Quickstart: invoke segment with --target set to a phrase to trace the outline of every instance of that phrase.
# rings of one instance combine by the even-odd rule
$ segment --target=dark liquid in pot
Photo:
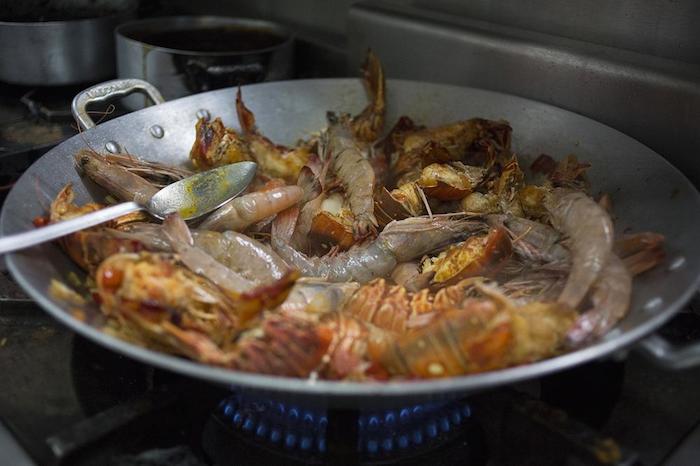
[[[240,52],[264,49],[278,45],[285,41],[286,37],[264,29],[233,27],[219,27],[215,28],[204,28],[146,32],[140,31],[127,34],[130,38],[154,46],[186,51],[205,52]]]

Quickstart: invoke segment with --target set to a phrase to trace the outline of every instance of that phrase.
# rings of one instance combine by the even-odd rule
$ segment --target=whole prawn
[[[248,281],[257,285],[273,282],[282,278],[290,269],[285,263],[269,246],[262,243],[241,233],[231,231],[221,232],[202,230],[192,230],[191,234],[193,241],[192,245],[200,249],[217,261],[238,274]],[[109,231],[114,237],[124,240],[130,240],[141,244],[145,250],[156,252],[172,252],[173,248],[164,234],[164,226],[152,223],[135,222],[121,226],[117,229]]]
[[[376,239],[365,245],[357,246],[346,252],[330,257],[309,257],[295,249],[275,233],[277,225],[273,222],[272,247],[291,266],[296,267],[306,276],[316,277],[335,282],[354,281],[365,283],[375,278],[388,276],[395,267],[398,262],[405,262],[445,246],[456,239],[463,238],[474,232],[483,230],[483,223],[469,220],[446,217],[420,218],[416,217],[389,223]]]
[[[354,216],[354,234],[356,238],[366,236],[372,228],[376,228],[378,224],[374,214],[374,205],[375,173],[368,159],[354,139],[346,118],[342,117],[338,119],[329,115],[329,127],[326,134],[328,141],[329,155],[331,162],[331,170],[343,186],[351,210]]]
[[[613,225],[608,213],[588,196],[580,192],[561,189],[555,189],[546,206],[550,214],[551,222],[557,229],[568,237],[571,253],[571,270],[565,286],[557,300],[572,308],[576,308],[600,274],[611,255],[613,240]]]

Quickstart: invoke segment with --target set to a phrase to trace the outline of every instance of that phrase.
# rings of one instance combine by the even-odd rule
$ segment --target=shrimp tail
[[[272,241],[285,244],[289,244],[294,233],[297,221],[300,211],[299,206],[295,205],[283,211],[278,214],[272,224],[271,233]]]
[[[385,103],[385,82],[384,71],[380,61],[376,54],[370,48],[367,52],[366,59],[362,67],[363,78],[363,82],[370,101],[366,108],[358,115],[352,119],[352,127],[354,136],[358,139],[365,142],[372,142],[378,139],[384,127]]]
[[[241,89],[239,85],[236,96],[236,108],[237,114],[242,131],[244,135],[254,134],[258,134],[255,117],[252,111],[246,107],[243,101]]]
[[[644,232],[634,234],[624,235],[616,240],[613,247],[614,252],[620,257],[629,271],[633,275],[638,275],[653,268],[662,262],[666,256],[663,246],[665,239],[663,235],[651,232]]]

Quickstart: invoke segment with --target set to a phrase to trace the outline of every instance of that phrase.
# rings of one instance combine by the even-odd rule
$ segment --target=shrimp
[[[258,163],[260,171],[270,177],[283,179],[289,183],[296,183],[301,169],[306,165],[316,141],[306,141],[294,148],[290,148],[275,144],[259,132],[253,112],[246,107],[242,99],[241,89],[239,87],[236,98],[236,108],[239,121],[241,125],[243,134],[248,141],[248,145],[252,158]]]
[[[256,284],[225,266],[201,249],[193,245],[194,241],[184,221],[179,215],[175,214],[167,217],[163,223],[165,235],[174,251],[178,254],[180,261],[194,272],[205,277],[221,288],[240,294],[252,290]]]
[[[415,292],[428,287],[432,278],[435,274],[431,273],[421,273],[421,261],[410,261],[398,264],[391,274],[391,279],[399,285],[405,287],[408,291]]]
[[[299,251],[307,251],[309,244],[309,237],[312,227],[314,218],[320,213],[323,202],[326,196],[322,194],[306,203],[300,209],[291,237],[290,244]]]
[[[242,136],[232,129],[226,128],[219,117],[210,122],[204,118],[200,118],[196,124],[196,137],[189,154],[190,159],[195,168],[199,170],[205,170],[233,163],[252,160],[251,152],[247,141]]]
[[[343,309],[350,298],[361,286],[357,283],[352,282],[344,283],[334,283],[312,278],[302,278],[296,282],[287,298],[277,309],[280,313],[292,316],[320,315],[336,310]]]
[[[121,166],[108,162],[101,156],[95,152],[88,150],[81,150],[74,156],[75,162],[78,168],[93,181],[104,188],[111,194],[124,201],[134,201],[140,204],[145,204],[157,193],[159,189],[145,179]]]
[[[183,330],[200,332],[208,337],[216,345],[224,349],[242,329],[243,320],[230,296],[206,280],[179,264],[172,254],[156,254],[143,252],[139,254],[129,253],[112,255],[104,261],[96,271],[97,295],[101,311],[108,317],[129,321],[148,334],[169,334],[169,329],[164,324],[169,323]],[[188,349],[167,341],[171,351],[193,357]]]
[[[58,242],[64,251],[68,254],[70,258],[86,271],[91,272],[106,258],[113,254],[124,252],[138,252],[144,249],[143,245],[137,240],[119,238],[112,234],[111,229],[101,225],[93,228],[76,232],[59,238]],[[71,184],[67,184],[59,193],[51,204],[49,215],[49,221],[53,223],[77,217],[104,207],[96,203],[86,204],[80,207],[74,204],[74,194]],[[142,218],[142,214],[137,213],[125,216],[107,223],[107,227],[116,227]]]
[[[520,217],[503,214],[486,215],[486,221],[493,226],[502,226],[507,230],[511,238],[513,250],[517,255],[527,260],[541,262],[555,262],[559,261],[566,262],[570,261],[570,253],[561,243],[562,238],[559,232],[547,225]]]
[[[104,154],[100,156],[109,163],[118,165],[142,177],[157,187],[160,188],[190,176],[194,173],[189,169],[167,165],[155,162],[140,160],[129,154]]]
[[[268,246],[243,234],[231,231],[220,233],[200,230],[192,232],[195,246],[202,249],[218,261],[230,269],[238,273],[246,279],[256,284],[270,283],[283,278],[290,270],[282,259]]]
[[[362,380],[372,375],[373,367],[377,365],[377,355],[379,351],[375,348],[382,348],[390,345],[395,338],[393,334],[349,315],[339,312],[332,312],[321,316],[319,327],[324,329],[332,338],[327,350],[322,359],[323,364],[319,371],[323,378],[330,379],[353,379]]]
[[[268,284],[280,279],[290,270],[280,257],[266,245],[243,234],[231,231],[219,232],[203,230],[195,230],[191,232],[193,240],[193,246],[197,247],[222,264],[255,285]],[[111,230],[112,235],[121,239],[135,241],[143,245],[144,249],[154,252],[173,252],[172,248],[164,234],[162,225],[149,223],[135,222],[120,227],[116,230]]]
[[[326,327],[318,326],[313,322],[297,319],[282,315],[269,315],[264,318],[260,325],[244,333],[237,342],[235,349],[231,352],[229,367],[236,370],[273,375],[306,378],[312,375],[322,364],[322,360],[328,349],[333,338],[332,332]]]
[[[353,118],[351,122],[352,131],[355,138],[361,141],[369,143],[376,141],[379,137],[384,127],[385,105],[385,82],[384,71],[378,58],[372,50],[368,50],[365,62],[362,67],[364,86],[371,101],[364,110],[358,115]]]
[[[462,162],[468,165],[489,168],[499,159],[504,159],[510,155],[511,128],[507,123],[475,118],[432,128],[420,129],[406,134],[402,134],[395,152],[391,154],[392,170],[397,186],[416,180],[424,167],[433,163]]]
[[[270,190],[253,192],[234,199],[215,211],[200,224],[200,228],[207,230],[220,231],[228,230],[241,231],[253,224],[274,215],[295,204],[301,199],[303,192],[298,186],[286,186]]]
[[[470,302],[474,296],[474,282],[470,280],[463,281],[434,293],[426,289],[415,292],[411,292],[401,285],[390,285],[383,279],[376,279],[357,290],[343,308],[343,312],[354,316],[377,327],[400,334],[404,334],[413,329],[423,327],[443,313],[450,309],[462,307]]]
[[[574,319],[575,312],[559,304],[537,302],[517,307],[507,301],[505,305],[492,300],[473,300],[462,308],[449,310],[423,329],[399,337],[393,344],[377,348],[380,354],[375,356],[390,375],[435,378],[482,372],[535,361],[552,356],[563,349],[566,334]]]
[[[346,119],[342,118],[338,119],[329,116],[330,125],[326,134],[328,139],[329,155],[332,162],[331,169],[342,185],[344,189],[351,210],[354,216],[353,230],[356,238],[366,236],[370,229],[376,228],[378,224],[374,214],[374,203],[375,175],[374,170],[359,146],[354,140]]]
[[[568,341],[573,346],[578,346],[591,338],[599,337],[605,334],[628,313],[631,297],[632,277],[622,261],[614,254],[610,254],[607,264],[602,270],[597,280],[593,285],[591,295],[592,308],[585,311],[579,316],[568,334]]]
[[[570,273],[565,287],[557,300],[571,308],[576,308],[601,273],[611,254],[613,239],[613,224],[607,212],[586,195],[580,192],[555,189],[547,204],[553,226],[569,237],[572,264]]]
[[[408,261],[445,246],[456,239],[463,238],[476,231],[483,229],[483,223],[462,219],[457,220],[447,217],[420,218],[416,217],[390,223],[375,240],[365,245],[357,246],[346,252],[338,254],[333,257],[309,257],[298,251],[275,235],[275,227],[273,223],[272,247],[289,265],[297,268],[306,276],[318,277],[333,282],[355,281],[365,283],[375,278],[388,276],[398,263]]]

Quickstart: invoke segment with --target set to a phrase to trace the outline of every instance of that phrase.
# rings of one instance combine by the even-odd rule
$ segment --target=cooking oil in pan
[[[192,52],[243,52],[267,49],[279,45],[287,40],[287,37],[268,29],[256,28],[246,28],[238,26],[223,26],[219,27],[197,28],[180,29],[163,31],[140,31],[129,34],[131,38],[153,46]]]

